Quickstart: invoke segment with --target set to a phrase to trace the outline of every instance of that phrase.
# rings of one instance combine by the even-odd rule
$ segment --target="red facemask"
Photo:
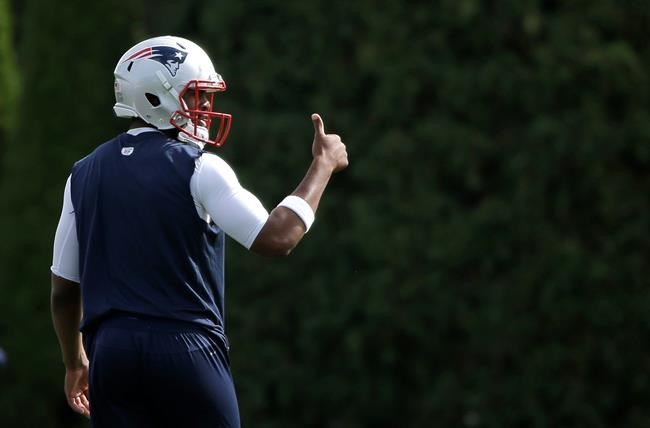
[[[216,92],[222,92],[226,90],[226,85],[223,81],[215,83],[211,81],[191,80],[179,94],[179,101],[183,109],[174,113],[170,119],[170,123],[181,132],[201,142],[215,146],[220,147],[224,144],[230,130],[232,116],[229,114],[212,111],[213,107],[214,96]],[[185,100],[185,96],[193,91],[193,105],[189,105]],[[218,123],[214,132],[214,137],[211,137],[211,130],[215,118]]]

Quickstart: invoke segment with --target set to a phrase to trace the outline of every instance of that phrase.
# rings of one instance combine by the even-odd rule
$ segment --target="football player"
[[[204,150],[205,145],[222,146],[230,130],[231,115],[213,110],[215,95],[227,89],[225,82],[204,50],[192,41],[180,37],[164,36],[147,39],[129,49],[119,60],[114,71],[115,115],[131,119],[129,130],[102,144],[74,165],[65,186],[62,210],[54,241],[51,298],[52,316],[65,367],[64,391],[71,409],[90,417],[94,427],[239,427],[239,412],[228,360],[228,341],[224,327],[224,240],[226,234],[251,251],[265,256],[288,255],[311,226],[322,195],[332,174],[348,166],[347,151],[339,136],[325,133],[323,121],[317,113],[311,116],[315,132],[312,147],[313,158],[304,177],[294,191],[268,212],[254,195],[242,187],[230,166],[219,156]]]

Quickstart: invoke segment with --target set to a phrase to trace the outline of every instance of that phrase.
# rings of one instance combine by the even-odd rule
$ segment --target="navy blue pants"
[[[85,337],[85,344],[90,362],[89,394],[91,409],[91,423],[94,428],[203,427],[239,428],[240,424],[238,407],[225,344],[220,337],[207,332],[199,327],[162,320],[145,320],[130,318],[117,318],[104,321],[90,334]]]

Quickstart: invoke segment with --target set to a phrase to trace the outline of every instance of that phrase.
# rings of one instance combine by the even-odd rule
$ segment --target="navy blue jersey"
[[[171,139],[159,132],[146,132],[138,135],[122,134],[100,146],[89,155],[76,163],[71,174],[71,195],[74,208],[79,244],[79,268],[83,305],[82,332],[114,313],[122,313],[194,323],[223,335],[224,315],[224,234],[215,224],[208,224],[198,216],[190,190],[190,180],[193,174],[196,160],[202,153],[200,149]]]

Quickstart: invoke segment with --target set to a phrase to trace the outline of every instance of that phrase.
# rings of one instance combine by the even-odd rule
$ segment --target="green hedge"
[[[447,427],[650,426],[647,404],[650,311],[648,242],[650,173],[650,48],[647,42],[650,11],[645,1],[534,1],[284,2],[209,3],[191,0],[176,8],[169,0],[150,12],[137,1],[128,20],[121,10],[67,11],[82,26],[53,26],[41,8],[25,9],[21,60],[35,85],[25,85],[17,127],[22,135],[8,148],[3,166],[3,241],[0,299],[3,313],[0,343],[10,354],[8,394],[0,393],[0,406],[17,410],[9,426],[70,426],[73,420],[62,401],[62,369],[49,319],[47,270],[63,184],[71,163],[125,124],[110,118],[112,67],[122,51],[143,36],[170,33],[191,37],[204,46],[228,82],[228,92],[218,97],[218,108],[234,113],[232,135],[220,154],[235,168],[241,181],[270,209],[298,184],[309,162],[313,130],[308,114],[320,111],[328,131],[341,134],[349,149],[351,167],[334,178],[321,204],[314,227],[289,259],[259,259],[229,240],[227,267],[227,328],[232,344],[231,358],[245,427]],[[35,99],[48,104],[43,120],[35,124],[26,109]]]

